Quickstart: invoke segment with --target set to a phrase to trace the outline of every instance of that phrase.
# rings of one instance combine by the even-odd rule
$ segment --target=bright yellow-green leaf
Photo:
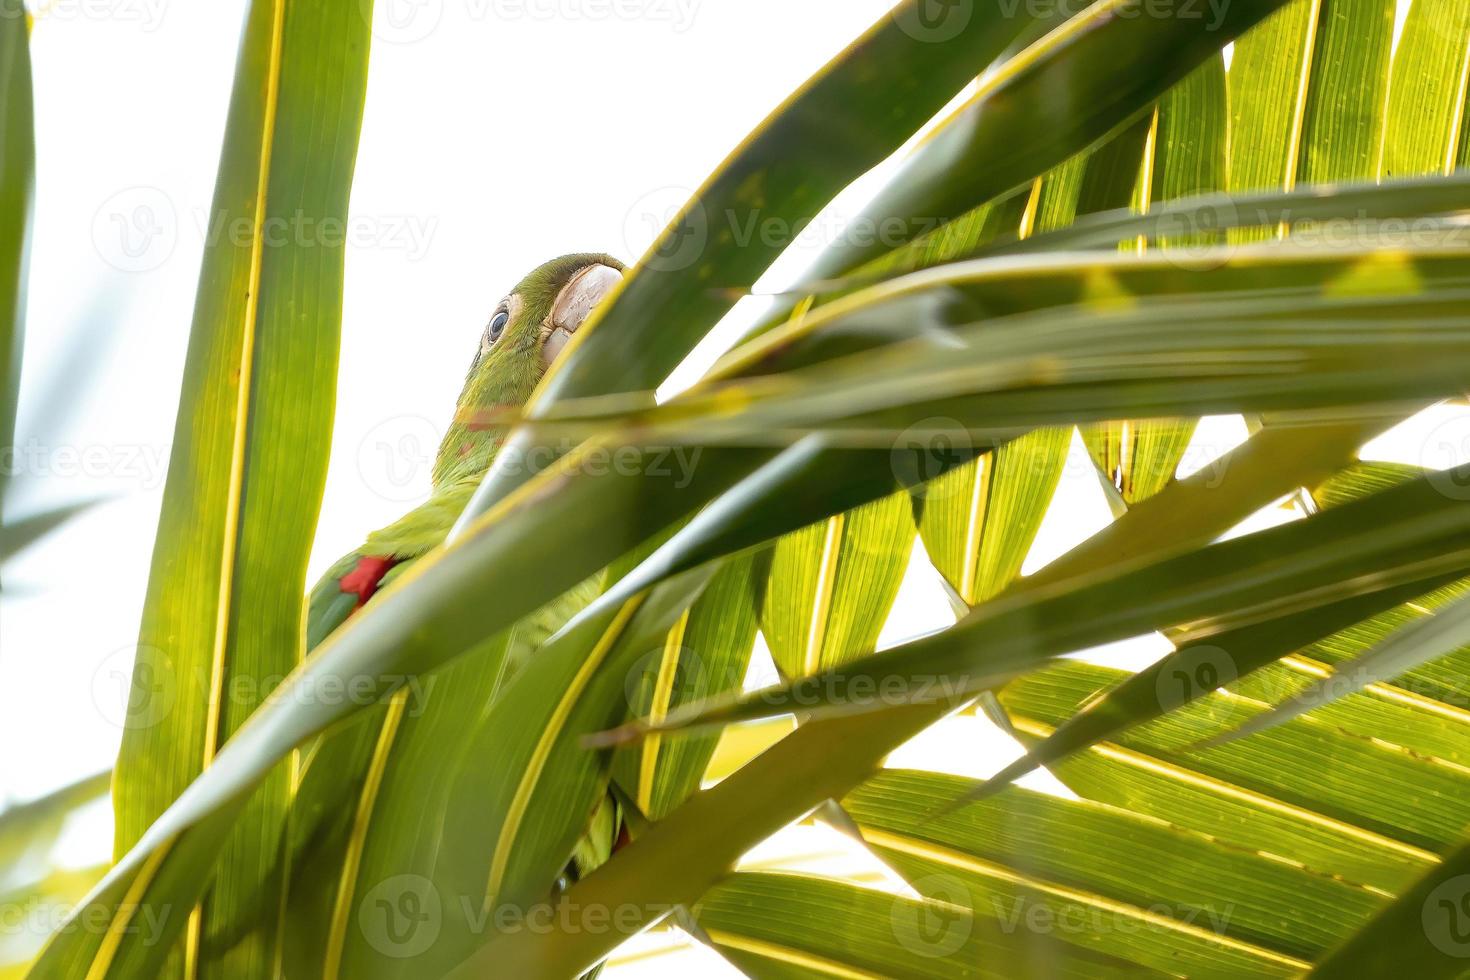
[[[1467,93],[1467,79],[1470,75],[1470,58],[1467,54],[1466,39],[1470,34],[1470,3],[1465,0],[1413,0],[1394,62],[1389,102],[1389,115],[1384,149],[1383,172],[1386,176],[1407,176],[1429,173],[1447,173],[1467,163],[1466,141],[1470,138],[1470,97]]]
[[[873,651],[907,568],[915,532],[908,493],[901,492],[792,534],[775,545],[761,607],[761,627],[775,662],[786,677],[804,677]]]
[[[973,607],[999,593],[1016,579],[1059,483],[1066,462],[1072,436],[1071,429],[1055,428],[1038,430],[1009,443],[972,464],[958,468],[927,485],[922,492],[921,533],[930,558],[964,603]]]

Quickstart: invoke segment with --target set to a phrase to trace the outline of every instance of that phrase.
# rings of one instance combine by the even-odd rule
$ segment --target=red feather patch
[[[383,578],[400,560],[394,558],[369,556],[360,558],[354,570],[339,580],[339,587],[343,593],[358,595],[357,608],[361,608],[377,591]]]

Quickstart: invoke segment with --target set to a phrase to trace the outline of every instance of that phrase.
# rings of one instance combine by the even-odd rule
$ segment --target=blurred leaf
[[[97,501],[85,501],[77,503],[64,505],[22,518],[10,521],[0,527],[0,561],[8,560],[77,515],[96,505]]]
[[[0,893],[25,883],[16,879],[33,873],[36,867],[47,868],[50,852],[60,837],[69,818],[80,809],[107,798],[111,781],[111,772],[103,772],[78,781],[36,800],[0,809]]]
[[[97,866],[88,868],[55,870],[41,879],[11,890],[0,890],[0,907],[6,908],[12,917],[12,923],[0,939],[0,977],[4,980],[19,980],[27,975],[33,960],[46,940],[48,926],[77,903],[105,872],[105,867]]]

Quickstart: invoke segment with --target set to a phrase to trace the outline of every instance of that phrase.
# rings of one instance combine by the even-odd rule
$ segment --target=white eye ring
[[[495,314],[487,328],[487,340],[490,345],[498,341],[509,321],[510,315],[508,311],[501,310]]]

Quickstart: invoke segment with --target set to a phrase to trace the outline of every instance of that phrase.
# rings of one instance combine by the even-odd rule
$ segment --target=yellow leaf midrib
[[[835,589],[835,585],[847,514],[837,514],[827,520],[824,531],[822,551],[819,558],[810,619],[802,659],[801,676],[812,676],[821,670],[823,663],[823,652]]]
[[[713,944],[785,964],[809,970],[841,980],[884,980],[882,975],[856,969],[821,956],[792,948],[787,946],[721,930],[705,928],[703,932]]]
[[[665,721],[672,698],[673,688],[682,651],[683,640],[690,617],[690,610],[685,610],[665,640],[648,714],[650,724],[657,725]],[[659,754],[661,749],[662,734],[655,731],[646,738],[641,756],[638,783],[637,804],[645,815],[651,814]]]

